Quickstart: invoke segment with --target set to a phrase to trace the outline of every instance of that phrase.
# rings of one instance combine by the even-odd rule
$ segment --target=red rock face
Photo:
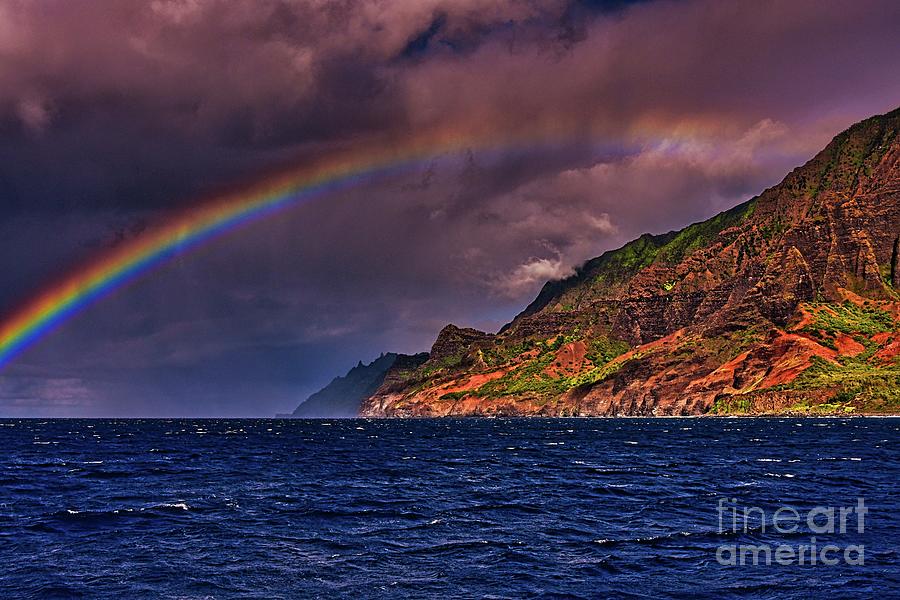
[[[385,383],[362,407],[362,414],[372,416],[503,414],[542,415],[653,415],[719,412],[900,412],[898,353],[900,210],[900,110],[861,122],[836,137],[824,150],[777,185],[740,206],[678,232],[642,238],[590,261],[567,280],[548,283],[533,303],[496,335],[449,326],[440,333],[427,363]]]

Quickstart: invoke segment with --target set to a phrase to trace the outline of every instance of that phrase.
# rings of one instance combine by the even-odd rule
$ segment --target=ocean
[[[898,419],[669,418],[657,419],[238,420],[0,420],[0,598],[430,598],[801,598],[824,595],[830,598],[900,597],[900,455]]]

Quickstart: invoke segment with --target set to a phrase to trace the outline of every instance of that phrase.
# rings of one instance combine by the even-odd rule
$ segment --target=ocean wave
[[[175,502],[173,503],[161,503],[152,505],[152,506],[140,509],[144,511],[151,510],[176,511],[189,511],[193,509],[185,502]]]

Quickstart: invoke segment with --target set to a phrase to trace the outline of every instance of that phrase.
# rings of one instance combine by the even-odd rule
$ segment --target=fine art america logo
[[[858,498],[855,506],[828,507],[818,506],[806,511],[787,506],[768,511],[758,506],[740,505],[736,498],[721,498],[718,503],[718,529],[720,534],[729,535],[751,534],[758,535],[772,534],[777,535],[800,536],[804,543],[792,544],[732,544],[719,546],[716,551],[716,561],[723,565],[837,565],[842,562],[848,565],[865,565],[865,546],[861,544],[840,545],[833,543],[823,544],[817,540],[816,535],[833,537],[842,534],[864,533],[866,516],[869,510],[863,498]]]

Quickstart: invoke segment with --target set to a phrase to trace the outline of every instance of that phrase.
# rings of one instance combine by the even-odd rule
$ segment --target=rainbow
[[[113,291],[172,258],[244,225],[316,196],[396,172],[445,155],[470,149],[525,149],[534,147],[536,137],[541,145],[553,145],[584,137],[553,135],[507,140],[502,146],[491,140],[478,141],[478,136],[449,132],[397,145],[381,145],[379,150],[366,149],[348,152],[270,177],[254,185],[199,204],[175,215],[167,221],[126,242],[119,244],[79,267],[34,296],[0,323],[0,369],[6,366],[26,349],[81,311]]]

